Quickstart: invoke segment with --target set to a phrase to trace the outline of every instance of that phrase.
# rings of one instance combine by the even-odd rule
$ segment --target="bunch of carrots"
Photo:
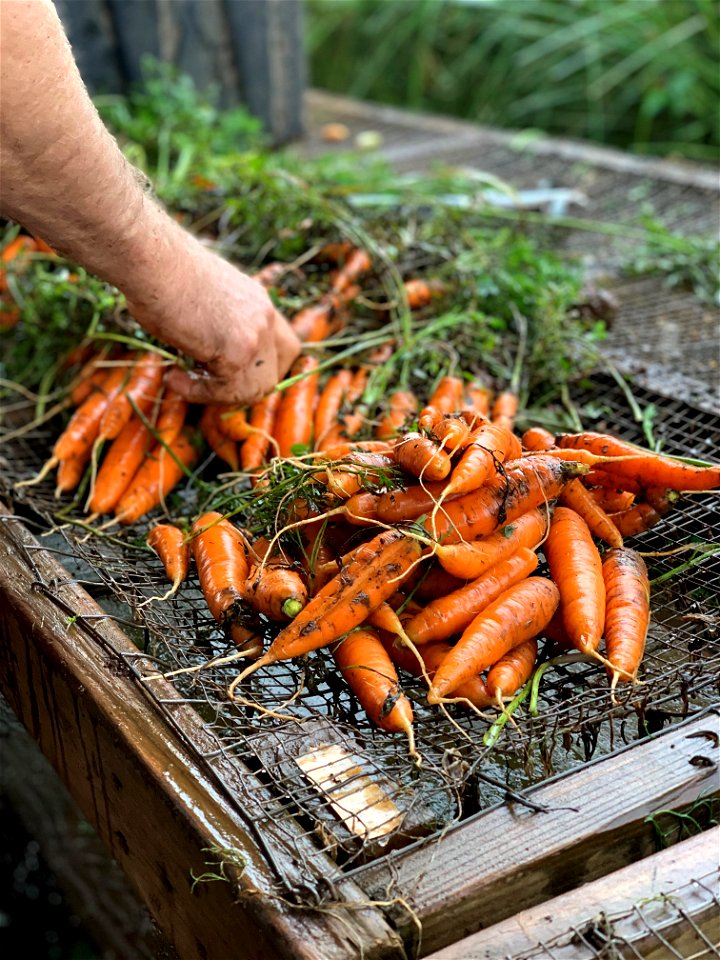
[[[325,493],[323,505],[310,504],[298,493],[293,522],[276,536],[253,536],[217,511],[204,512],[187,530],[166,522],[153,526],[147,540],[163,561],[174,594],[187,577],[193,560],[210,615],[249,664],[229,686],[229,698],[239,698],[240,684],[258,669],[326,647],[372,722],[388,731],[406,733],[414,750],[412,708],[400,685],[403,671],[425,682],[430,704],[455,702],[475,710],[504,705],[528,680],[536,667],[539,638],[604,664],[612,687],[637,681],[650,616],[649,579],[642,557],[624,541],[658,523],[685,491],[720,488],[720,466],[700,466],[644,450],[608,435],[589,433],[553,435],[538,427],[516,434],[517,395],[508,389],[494,395],[483,383],[458,376],[444,376],[424,403],[406,388],[393,391],[377,409],[369,410],[363,400],[370,373],[395,349],[389,340],[358,365],[327,370],[310,354],[301,355],[291,371],[291,385],[248,408],[211,406],[193,412],[164,385],[165,363],[156,352],[89,357],[70,394],[77,407],[41,475],[57,467],[57,493],[75,489],[86,470],[92,475],[87,508],[94,516],[113,513],[119,523],[134,523],[159,504],[198,460],[202,441],[234,472],[249,476],[259,499],[272,487],[273,465],[286,460],[302,464]],[[318,343],[337,330],[371,262],[365,251],[340,244],[319,254],[335,264],[328,293],[291,319],[302,340]],[[443,289],[430,283],[407,281],[406,296],[411,308],[427,306]],[[272,263],[257,275],[261,283],[278,285],[289,267]],[[547,562],[547,576],[537,575],[540,550]]]
[[[430,704],[454,702],[479,710],[495,704],[501,708],[527,682],[536,667],[539,638],[603,663],[612,685],[636,682],[650,617],[649,579],[642,555],[624,545],[624,539],[654,525],[684,491],[720,487],[720,466],[701,467],[646,451],[607,435],[589,433],[554,436],[535,427],[518,438],[513,429],[514,397],[502,393],[493,402],[486,391],[455,377],[444,377],[423,408],[409,394],[390,396],[384,416],[376,420],[374,441],[353,441],[347,415],[330,425],[328,446],[316,424],[327,390],[312,387],[315,432],[301,442],[313,445],[314,477],[327,485],[328,509],[300,510],[293,527],[302,539],[302,549],[279,548],[279,538],[250,538],[219,513],[200,516],[187,536],[173,534],[196,562],[201,586],[212,615],[251,663],[229,686],[232,699],[247,676],[264,667],[326,646],[371,721],[385,730],[405,733],[413,744],[411,704],[401,689],[401,671],[426,681]],[[274,640],[264,649],[259,613],[277,625]],[[172,550],[167,552],[154,543],[171,577]],[[540,550],[547,561],[548,576],[537,576]]]

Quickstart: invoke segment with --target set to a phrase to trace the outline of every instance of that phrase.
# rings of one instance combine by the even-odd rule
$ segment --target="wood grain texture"
[[[540,813],[509,803],[479,815],[446,833],[441,842],[412,848],[355,872],[353,877],[372,899],[388,898],[389,891],[405,900],[416,916],[398,906],[393,915],[402,936],[411,941],[418,920],[422,925],[421,953],[433,952],[518,912],[617,870],[655,852],[653,829],[646,817],[660,810],[681,808],[700,797],[715,795],[720,791],[718,771],[719,710],[713,709],[668,731],[527,791],[532,800],[549,808]]]
[[[552,943],[553,956],[583,960],[597,955],[574,940],[576,930],[585,929],[602,915],[607,916],[628,914],[628,921],[614,923],[617,932],[630,941],[649,940],[633,912],[637,904],[642,904],[641,915],[659,926],[664,919],[663,934],[666,940],[671,934],[678,938],[693,933],[686,921],[681,931],[682,922],[672,923],[666,914],[673,909],[676,921],[682,921],[677,908],[685,910],[696,922],[708,923],[708,933],[717,940],[720,936],[720,917],[711,890],[717,891],[720,878],[720,827],[716,827],[589,884],[524,911],[429,956],[425,960],[496,960],[504,956],[527,955],[547,956],[539,945]],[[692,882],[699,878],[707,878],[702,887]],[[663,899],[664,895],[673,898],[667,909]]]
[[[335,866],[315,850],[288,819],[274,834],[271,823],[260,846],[252,824],[253,811],[262,811],[271,800],[250,772],[239,776],[236,766],[219,766],[220,779],[211,775],[187,740],[208,752],[218,749],[192,708],[179,704],[172,710],[177,728],[171,728],[146,691],[128,672],[122,659],[112,652],[138,653],[127,637],[20,525],[5,514],[0,517],[0,683],[10,705],[56,769],[88,820],[92,823],[181,957],[197,960],[229,956],[240,959],[349,960],[363,950],[368,958],[403,958],[402,946],[377,909],[358,907],[363,894],[356,888],[342,890],[351,906],[337,905],[332,913],[290,910],[271,896],[274,880],[268,856],[297,890],[334,878]],[[228,848],[244,869],[227,869],[232,882],[193,883],[193,878],[205,872],[211,847]],[[172,686],[161,680],[163,698],[177,698]],[[43,591],[41,584],[52,584],[53,601]],[[68,609],[78,618],[69,622]]]

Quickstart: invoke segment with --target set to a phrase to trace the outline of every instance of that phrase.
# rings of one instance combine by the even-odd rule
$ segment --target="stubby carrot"
[[[190,560],[190,546],[180,528],[172,524],[156,524],[147,535],[147,544],[159,557],[175,592],[188,576]]]
[[[634,551],[626,548],[621,550],[609,550],[603,561],[602,570],[606,591],[605,633],[606,655],[610,665],[608,671],[612,688],[623,682],[635,682],[644,651],[650,615],[650,589],[647,569],[642,557]]]
[[[602,574],[602,562],[590,531],[585,522],[575,511],[565,507],[557,507],[554,513],[549,532],[543,548],[548,561],[550,573],[560,592],[563,623],[566,633],[577,650],[590,655],[596,651],[603,633],[605,614],[605,591]]]
[[[508,427],[501,423],[488,423],[481,426],[473,432],[469,443],[452,471],[445,496],[451,493],[466,493],[481,487],[485,480],[498,465],[509,459],[519,458],[522,451],[519,441]]]
[[[221,625],[232,619],[241,611],[244,599],[243,588],[249,572],[249,562],[245,540],[232,523],[215,510],[202,515],[193,523],[190,542],[195,561],[202,592],[212,616]]]
[[[438,668],[428,694],[428,701],[432,704],[438,703],[454,692],[460,684],[498,662],[510,649],[541,633],[557,608],[560,600],[558,589],[550,580],[540,577],[529,577],[510,588],[473,620]]]

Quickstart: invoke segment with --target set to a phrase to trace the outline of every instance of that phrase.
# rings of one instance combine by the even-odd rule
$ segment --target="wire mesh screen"
[[[670,894],[660,893],[656,896],[635,903],[629,910],[613,913],[601,913],[573,926],[565,934],[539,943],[530,949],[513,954],[512,960],[629,960],[656,957],[671,960],[709,960],[720,956],[720,943],[718,883],[720,876],[715,872],[677,888]]]
[[[221,766],[236,763],[252,769],[271,794],[273,803],[258,813],[258,828],[269,822],[296,838],[298,827],[343,868],[369,861],[412,839],[432,835],[456,821],[503,800],[508,789],[514,792],[664,727],[716,701],[720,687],[720,550],[711,546],[720,522],[720,499],[713,493],[687,495],[657,527],[631,542],[646,555],[652,586],[652,622],[639,685],[619,687],[614,703],[604,669],[595,663],[554,661],[541,678],[532,714],[525,703],[501,730],[491,727],[498,715],[479,716],[452,705],[442,710],[427,705],[423,688],[403,674],[403,688],[412,701],[421,767],[409,755],[405,738],[376,729],[358,707],[328,653],[320,649],[297,662],[276,663],[249,678],[238,690],[242,701],[230,704],[225,693],[241,664],[218,662],[235,650],[210,615],[194,578],[170,601],[153,600],[167,590],[164,570],[144,546],[145,526],[88,538],[81,525],[58,526],[51,482],[17,490],[13,484],[38,470],[51,436],[37,432],[5,446],[1,489],[19,512],[46,525],[42,545],[57,552],[70,577],[80,582],[121,625],[137,647],[136,654],[118,653],[118,664],[154,691],[158,707],[173,724],[178,706],[193,705],[217,745],[201,759],[222,778]],[[636,421],[627,393],[612,377],[599,375],[575,389],[573,398],[587,428],[608,429],[627,439],[646,443],[649,428],[667,453],[717,460],[720,417],[642,388],[634,388],[635,403],[655,414],[642,425]],[[147,678],[148,673],[166,674],[190,669],[170,678],[180,697],[165,696],[166,685]],[[546,660],[555,653],[548,644],[541,654]],[[487,738],[491,729],[500,734],[494,744]],[[58,585],[46,584],[50,596]]]

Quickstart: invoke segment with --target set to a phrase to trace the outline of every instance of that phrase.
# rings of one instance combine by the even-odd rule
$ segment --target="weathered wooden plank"
[[[395,921],[402,935],[410,940],[418,922],[422,925],[422,950],[430,952],[532,906],[620,868],[654,852],[653,830],[645,818],[662,809],[677,809],[720,790],[718,770],[719,708],[705,713],[670,730],[526,792],[532,800],[547,807],[547,812],[537,812],[509,803],[479,815],[446,833],[442,840],[406,850],[355,872],[353,877],[372,899],[387,898],[390,890],[410,906],[395,909]]]
[[[301,136],[303,128],[302,108],[306,69],[302,41],[303,19],[302,4],[292,0],[273,0],[269,2],[254,0],[226,0],[225,6],[242,89],[243,99],[252,113],[263,121],[275,144],[280,144]]]
[[[349,906],[337,904],[331,912],[293,911],[273,897],[275,877],[269,859],[298,888],[336,877],[337,869],[285,820],[275,836],[270,823],[260,849],[252,820],[271,800],[250,772],[240,776],[236,767],[218,765],[222,781],[212,776],[186,738],[207,752],[217,747],[192,709],[179,704],[173,715],[182,732],[171,727],[113,650],[138,653],[126,636],[39,546],[20,524],[4,515],[0,524],[0,604],[5,615],[0,623],[0,683],[12,709],[37,741],[180,955],[189,958],[230,956],[249,959],[350,960],[362,950],[368,958],[403,957],[402,946],[377,909],[358,907],[363,895],[357,888],[342,889]],[[233,852],[214,859],[227,861],[231,881],[194,884],[193,879],[207,870],[208,851],[214,848]],[[37,586],[54,582],[52,600]],[[172,699],[175,691],[162,680],[162,695]],[[70,624],[67,610],[78,616]]]
[[[696,924],[707,924],[707,931],[716,941],[720,936],[720,912],[717,907],[718,882],[720,878],[720,827],[715,827],[598,880],[584,885],[575,890],[531,908],[432,954],[425,960],[496,960],[500,957],[517,955],[547,957],[539,945],[552,943],[552,956],[564,960],[590,960],[598,955],[574,939],[575,931],[585,929],[602,915],[610,920],[617,933],[630,942],[648,939],[633,909],[641,902],[641,914],[663,931],[664,938],[686,936],[692,929],[677,911],[678,906],[691,916]],[[705,877],[702,885],[693,882]],[[664,897],[672,898],[667,905]]]

